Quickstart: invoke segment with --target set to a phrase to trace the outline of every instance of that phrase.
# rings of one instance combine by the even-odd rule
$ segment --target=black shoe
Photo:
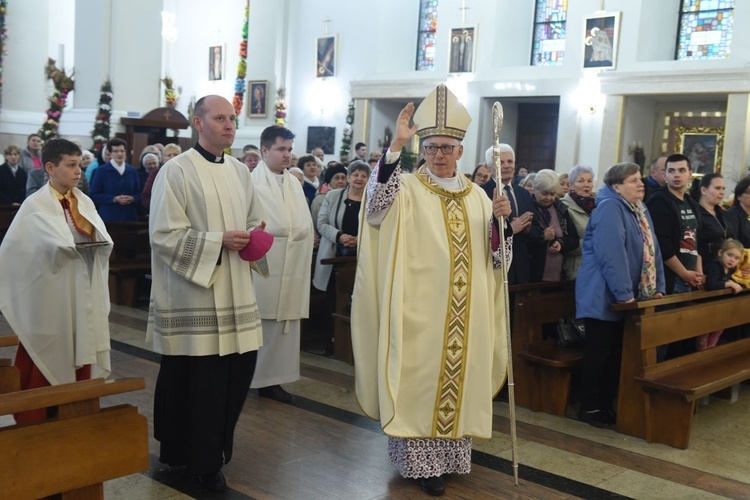
[[[259,395],[262,397],[266,397],[284,403],[290,403],[292,400],[292,395],[287,392],[279,385],[272,386],[266,387],[259,389]]]
[[[579,419],[584,422],[595,427],[600,428],[613,429],[616,423],[616,419],[611,411],[596,410],[590,411],[585,411],[581,410],[578,415]]]
[[[439,476],[433,476],[435,477],[423,478],[420,479],[420,486],[422,490],[430,495],[435,496],[442,496],[445,492],[445,488],[443,478]]]
[[[216,472],[211,474],[207,474],[199,475],[198,478],[199,483],[207,490],[213,492],[222,492],[226,490],[226,481],[224,475],[220,470]]]

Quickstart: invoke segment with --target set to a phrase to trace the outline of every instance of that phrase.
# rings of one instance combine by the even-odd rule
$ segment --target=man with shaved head
[[[159,460],[171,466],[185,466],[209,491],[223,491],[227,486],[220,468],[231,459],[234,429],[245,399],[255,366],[257,351],[262,343],[261,323],[248,262],[242,260],[239,253],[250,241],[250,230],[263,224],[259,218],[249,170],[244,164],[223,152],[234,142],[236,117],[232,104],[223,97],[211,95],[197,101],[192,122],[199,135],[195,146],[163,166],[153,185],[149,229],[152,252],[152,289],[147,338],[162,358],[154,396],[154,435],[161,444]]]

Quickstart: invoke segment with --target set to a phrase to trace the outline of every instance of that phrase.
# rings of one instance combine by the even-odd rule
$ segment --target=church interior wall
[[[734,92],[737,104],[748,91],[734,73],[744,71],[750,52],[750,2],[736,2],[731,58],[715,61],[673,61],[679,0],[604,1],[604,9],[622,11],[616,71],[598,73],[582,70],[584,18],[602,7],[600,0],[582,0],[568,3],[565,63],[556,67],[529,66],[534,9],[531,1],[504,0],[467,2],[466,20],[462,20],[461,0],[440,0],[435,71],[414,72],[418,17],[418,1],[382,0],[374,10],[361,1],[311,0],[252,0],[250,13],[247,80],[269,81],[266,118],[241,117],[234,149],[257,142],[261,131],[273,122],[275,91],[283,85],[287,90],[287,126],[297,134],[297,153],[306,148],[308,126],[336,127],[334,152],[327,160],[337,158],[351,97],[366,101],[370,107],[358,106],[354,142],[364,138],[372,151],[387,124],[393,124],[401,104],[442,80],[461,96],[475,120],[466,136],[462,171],[471,171],[492,141],[489,110],[494,99],[506,103],[506,123],[501,140],[515,145],[514,103],[521,99],[554,97],[560,100],[556,169],[566,170],[576,163],[588,163],[602,171],[615,162],[632,158],[627,150],[632,141],[641,142],[649,159],[657,153],[661,113],[668,109],[697,109],[707,102],[694,99],[667,104],[659,96],[666,92],[680,95],[708,91],[692,84],[687,92],[679,83],[665,84],[668,77],[640,79],[634,94],[619,83],[640,74],[711,75],[704,80],[709,92],[720,95],[725,81],[733,80],[723,95]],[[119,118],[129,112],[143,113],[163,104],[163,90],[158,80],[168,74],[182,90],[177,109],[186,115],[190,100],[212,92],[233,98],[244,0],[215,0],[208,10],[199,0],[132,0],[128,2],[92,0],[60,0],[49,4],[43,0],[12,2],[8,14],[8,49],[4,61],[3,107],[0,116],[0,145],[25,142],[25,135],[40,128],[51,86],[42,73],[47,56],[57,58],[63,45],[65,67],[76,71],[76,90],[62,118],[60,133],[82,138],[87,146],[103,77],[112,76],[114,89],[113,132],[120,131]],[[449,29],[463,25],[478,26],[476,72],[464,75],[448,74]],[[315,39],[327,32],[338,36],[336,77],[315,77]],[[223,80],[208,81],[208,46],[224,46]],[[175,14],[179,36],[173,43],[161,37],[161,10]],[[736,137],[748,132],[745,107],[727,121]],[[733,161],[745,161],[746,139]],[[49,29],[32,31],[22,27],[42,25]]]

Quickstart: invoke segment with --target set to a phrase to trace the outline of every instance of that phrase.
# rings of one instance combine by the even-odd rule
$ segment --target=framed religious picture
[[[322,148],[325,154],[334,154],[335,136],[335,127],[315,126],[309,126],[307,133],[307,146],[306,151],[311,151],[315,148],[318,147]]]
[[[605,12],[588,17],[585,22],[584,49],[584,56],[583,67],[587,69],[591,68],[606,69],[615,69],[616,63],[619,31],[620,11],[616,12]]]
[[[209,81],[217,81],[223,79],[225,70],[224,65],[224,46],[222,45],[209,46],[209,69],[208,73],[209,77]]]
[[[337,35],[325,35],[316,39],[316,77],[324,78],[336,76],[337,64]]]
[[[268,114],[267,110],[268,106],[268,81],[248,81],[248,102],[247,115],[251,118],[265,118]]]
[[[474,64],[477,44],[476,44],[477,27],[462,27],[451,29],[450,33],[449,70],[450,73],[472,73],[474,70]]]
[[[723,128],[702,127],[690,128],[678,127],[678,140],[676,150],[688,157],[694,174],[701,175],[720,171],[723,145],[724,133]]]

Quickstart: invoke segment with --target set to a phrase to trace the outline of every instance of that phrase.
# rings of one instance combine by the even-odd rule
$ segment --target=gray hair
[[[555,171],[548,169],[544,169],[537,172],[533,182],[533,187],[535,192],[559,192],[561,188],[560,184],[559,177]]]
[[[152,158],[156,159],[158,165],[160,162],[160,160],[158,156],[154,153],[149,152],[149,153],[144,154],[141,159],[141,165],[145,164],[145,161],[150,158],[148,157],[154,157]]]
[[[626,178],[636,173],[640,173],[640,166],[631,162],[622,162],[624,163],[619,163],[612,166],[605,172],[603,181],[606,185],[610,186],[623,184]]]
[[[365,171],[368,177],[370,176],[371,170],[369,166],[366,162],[360,160],[357,160],[350,162],[347,168],[347,177],[351,175],[357,171]]]
[[[528,174],[520,181],[519,185],[522,187],[526,187],[527,183],[532,183],[532,188],[534,179],[536,176],[536,172],[532,172]]]
[[[582,174],[587,173],[591,175],[593,180],[595,174],[593,168],[587,165],[578,164],[571,168],[568,174],[568,178],[571,185],[575,183],[578,177]]]
[[[87,157],[91,159],[93,161],[95,157],[95,156],[91,151],[87,150],[83,150],[82,153],[82,158],[86,158]]]
[[[489,168],[494,168],[495,164],[493,160],[493,146],[490,146],[485,153],[485,163]],[[512,147],[504,142],[499,145],[500,153],[505,152],[510,153],[515,163],[515,153]]]

